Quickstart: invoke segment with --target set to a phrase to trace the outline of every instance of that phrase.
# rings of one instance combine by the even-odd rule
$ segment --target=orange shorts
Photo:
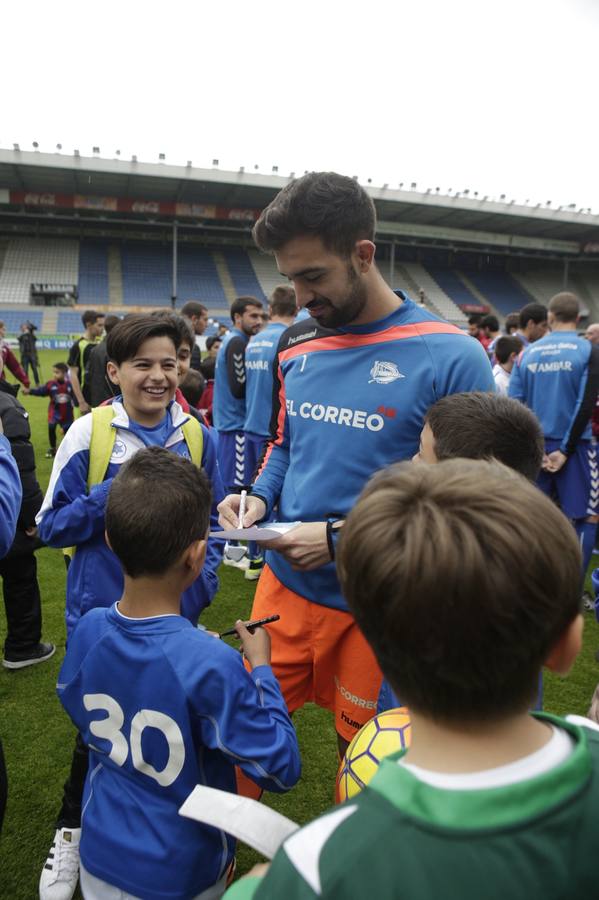
[[[255,619],[278,613],[280,621],[267,625],[272,645],[272,668],[279,682],[290,713],[311,701],[334,712],[336,731],[346,740],[351,740],[358,729],[375,714],[382,676],[374,654],[350,613],[313,603],[285,587],[266,564],[259,579],[251,616]]]

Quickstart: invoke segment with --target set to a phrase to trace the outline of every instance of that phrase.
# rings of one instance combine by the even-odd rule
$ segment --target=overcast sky
[[[476,191],[489,197],[588,207],[599,213],[599,124],[597,92],[599,33],[599,0],[303,0],[294,4],[286,0],[206,0],[161,2],[130,0],[31,2],[4,4],[1,60],[0,146],[30,149],[34,139],[48,152],[61,142],[65,153],[77,147],[84,156],[99,145],[102,156],[137,154],[140,160],[153,161],[164,151],[167,162],[208,166],[217,157],[222,168],[269,171],[278,164],[280,174],[328,168],[380,184]]]

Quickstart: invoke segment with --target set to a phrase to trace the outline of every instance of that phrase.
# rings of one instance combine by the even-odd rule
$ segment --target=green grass
[[[9,799],[1,842],[0,897],[12,900],[33,900],[37,895],[37,883],[54,831],[54,822],[70,762],[74,732],[56,697],[54,688],[65,645],[64,611],[65,569],[61,552],[45,548],[37,553],[44,614],[43,638],[58,645],[56,656],[47,663],[17,672],[0,669],[0,733],[4,746],[9,776]],[[302,824],[317,815],[332,804],[337,760],[332,722],[329,713],[309,705],[294,716],[302,753],[303,775],[299,785],[285,796],[268,795],[266,802]],[[599,629],[592,615],[586,614],[584,648],[569,678],[564,680],[547,674],[545,680],[545,708],[551,712],[585,714],[599,676],[599,666],[593,657],[599,645]],[[244,580],[240,571],[222,568],[221,573],[221,590],[202,620],[209,627],[220,631],[249,613],[255,584]],[[49,478],[52,463],[43,456],[47,447],[46,398],[21,397],[30,414],[34,445],[37,451],[38,476],[44,490]],[[254,852],[240,845],[238,855],[239,873],[245,872],[258,858]],[[42,351],[41,358],[45,378],[49,378],[52,363],[64,358],[62,351]],[[5,621],[0,616],[0,641],[4,641]]]

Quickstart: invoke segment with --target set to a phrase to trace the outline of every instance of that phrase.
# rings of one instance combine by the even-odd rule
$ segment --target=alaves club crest
[[[368,383],[375,382],[381,384],[389,384],[400,378],[405,377],[394,363],[382,361],[376,361],[370,371],[371,378]]]

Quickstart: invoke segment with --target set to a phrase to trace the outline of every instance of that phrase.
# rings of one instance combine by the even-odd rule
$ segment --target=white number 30
[[[155,710],[142,709],[131,719],[130,738],[131,759],[134,768],[157,781],[160,786],[167,787],[174,782],[182,770],[185,759],[185,751],[182,733],[176,722],[167,715]],[[109,741],[112,745],[108,757],[118,766],[123,766],[127,759],[129,751],[127,740],[121,730],[124,723],[124,713],[118,702],[108,694],[84,694],[83,701],[87,711],[101,710],[107,713],[107,718],[90,722],[90,731],[95,736]],[[160,772],[144,760],[142,749],[142,733],[147,726],[159,730],[166,740],[169,752],[167,763]]]

